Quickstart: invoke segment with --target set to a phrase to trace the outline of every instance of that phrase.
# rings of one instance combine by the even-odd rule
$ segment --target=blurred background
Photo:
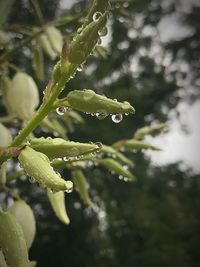
[[[42,188],[19,181],[16,183],[20,186],[22,195],[33,208],[37,219],[37,236],[30,252],[31,258],[38,261],[38,267],[89,267],[93,266],[100,267],[158,267],[195,267],[200,266],[200,139],[200,73],[200,26],[199,22],[200,4],[199,0],[148,0],[112,1],[111,2],[111,13],[108,23],[108,34],[102,38],[104,53],[91,56],[80,73],[67,85],[63,94],[70,90],[88,88],[112,98],[116,98],[120,101],[128,101],[136,108],[136,114],[127,116],[117,125],[108,118],[100,121],[89,115],[83,115],[85,123],[74,126],[74,131],[69,133],[70,139],[76,141],[99,141],[109,145],[121,139],[129,139],[138,128],[156,123],[167,123],[168,131],[155,138],[145,139],[163,150],[158,152],[139,152],[126,155],[135,162],[134,174],[139,178],[136,183],[125,183],[103,169],[94,166],[87,169],[87,176],[90,187],[90,195],[95,207],[89,208],[83,204],[77,192],[67,195],[67,208],[71,223],[68,227],[64,225],[55,217]],[[39,3],[45,23],[57,20],[61,16],[65,19],[65,23],[56,23],[68,40],[81,24],[91,1],[41,0]],[[17,0],[8,19],[10,24],[34,25],[38,23],[27,0]],[[15,63],[34,76],[25,57],[16,54]],[[46,81],[37,81],[41,93],[47,82],[53,63],[46,58]]]

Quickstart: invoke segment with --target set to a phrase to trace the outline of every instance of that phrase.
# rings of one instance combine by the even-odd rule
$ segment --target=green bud
[[[33,212],[31,208],[25,201],[19,200],[14,203],[9,210],[10,213],[14,215],[18,222],[21,226],[23,231],[27,246],[28,250],[30,248],[32,244],[35,237],[36,229],[36,224]]]
[[[32,77],[25,73],[19,72],[14,76],[9,89],[6,95],[7,97],[7,102],[12,115],[13,114],[23,120],[27,120],[33,115],[34,111],[38,105],[39,103],[39,95],[37,86]]]
[[[9,146],[10,142],[11,144],[12,138],[12,137],[9,131],[4,125],[0,123],[0,147],[5,147]],[[5,162],[1,165],[0,170],[0,185],[4,185],[6,182],[7,165],[7,163]]]
[[[89,196],[88,190],[89,186],[85,177],[82,171],[78,170],[72,172],[73,180],[74,183],[79,192],[80,196],[85,204],[91,206],[92,206],[92,202]]]
[[[123,145],[123,147],[127,150],[134,150],[134,149],[136,150],[149,149],[157,151],[160,151],[161,149],[146,142],[132,139],[130,140],[126,140]]]
[[[105,114],[105,116],[109,115],[110,114],[117,114],[134,113],[135,111],[133,107],[127,102],[120,102],[110,99],[105,96],[96,94],[94,91],[85,89],[83,90],[76,90],[69,92],[67,96],[67,100],[70,106],[71,107],[79,111],[93,113],[98,113]]]
[[[129,179],[127,180],[132,181],[136,180],[136,177],[126,169],[118,162],[116,160],[109,158],[105,158],[107,159],[103,159],[100,161],[100,165],[101,164],[106,168],[112,172],[113,172],[123,177]]]
[[[106,26],[107,18],[108,13],[106,11],[102,16],[102,13],[98,19],[98,20],[93,21],[86,26],[82,31],[73,38],[73,40],[70,45],[69,50],[69,60],[71,63],[79,65],[83,63],[93,50],[99,38],[99,31]]]
[[[148,135],[155,136],[159,134],[168,127],[166,127],[166,124],[162,123],[160,124],[153,125],[151,126],[147,126],[137,130],[134,135],[134,139],[138,139],[139,140],[144,138],[144,136]]]
[[[70,157],[76,157],[82,155],[87,154],[98,151],[101,149],[100,145],[98,142],[97,144],[93,143],[89,144],[70,141],[67,141],[63,139],[59,138],[53,138],[47,137],[49,138],[40,137],[42,138],[31,140],[30,146],[35,150],[43,153],[49,157],[51,159],[55,158]]]
[[[65,224],[69,224],[70,222],[69,218],[66,211],[65,200],[64,192],[61,191],[56,193],[53,193],[49,190],[47,190],[48,197],[52,207],[56,215],[59,219],[59,220]]]
[[[103,153],[107,153],[105,154],[110,155],[114,158],[120,162],[129,166],[134,166],[134,165],[133,161],[129,160],[126,156],[121,153],[113,148],[109,146],[103,145],[101,151]]]
[[[48,57],[52,60],[54,60],[57,56],[57,54],[53,49],[48,38],[46,34],[43,34],[39,36],[38,40],[42,48]]]
[[[58,29],[53,26],[50,26],[46,28],[46,33],[49,40],[50,44],[52,48],[57,54],[61,54],[62,49],[63,45],[63,39],[62,35]]]
[[[6,262],[3,254],[1,250],[0,251],[0,267],[8,267],[7,263]]]
[[[40,46],[38,46],[38,45],[34,47],[33,50],[32,60],[33,68],[35,72],[36,76],[40,81],[44,81],[44,59],[43,52]]]
[[[9,146],[9,145],[12,141],[12,137],[9,131],[4,125],[0,123],[0,147],[5,147]]]
[[[6,32],[5,32],[1,30],[0,31],[0,46],[3,45],[3,46],[9,43],[10,39]]]
[[[43,186],[48,188],[54,191],[61,191],[71,192],[73,188],[73,185],[71,181],[65,181],[65,180],[61,178],[60,174],[55,172],[53,168],[50,164],[49,158],[44,154],[36,151],[30,147],[26,146],[21,152],[18,158],[21,166],[27,174],[28,175],[33,179]]]
[[[22,229],[20,225],[12,214],[5,212],[0,211],[0,246],[6,262],[7,263],[9,267],[29,267],[30,265],[28,258],[28,252]]]

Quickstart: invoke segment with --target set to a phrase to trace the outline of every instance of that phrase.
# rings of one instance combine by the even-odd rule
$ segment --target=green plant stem
[[[43,33],[44,30],[42,29],[40,30],[35,32],[31,35],[27,37],[20,42],[12,49],[7,51],[0,56],[0,65],[6,61],[16,53],[22,49],[20,48],[22,48],[28,44],[35,38],[42,33]]]
[[[76,65],[72,64],[68,64],[68,65],[64,74],[63,72],[59,79],[59,80],[51,84],[50,93],[51,91],[51,93],[48,98],[44,101],[40,107],[29,122],[26,125],[19,133],[15,138],[11,144],[10,146],[12,147],[16,147],[21,145],[26,139],[29,135],[40,123],[48,114],[50,112],[55,101],[58,96],[63,89],[66,83],[75,72],[76,68]],[[0,167],[2,163],[8,159],[7,153],[3,153],[0,157]]]

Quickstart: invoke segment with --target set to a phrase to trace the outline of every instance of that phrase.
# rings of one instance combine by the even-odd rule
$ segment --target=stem
[[[66,83],[75,72],[76,68],[76,65],[69,63],[66,69],[65,73],[64,73],[60,76],[58,81],[51,84],[50,92],[50,96],[46,99],[45,100],[37,111],[32,118],[27,124],[19,133],[15,138],[11,144],[10,146],[12,147],[16,147],[22,144],[30,133],[33,131],[48,114],[50,112],[55,101],[64,87]],[[7,153],[3,153],[0,157],[0,165],[9,158],[6,154]]]
[[[0,56],[0,64],[1,64],[7,60],[16,53],[23,47],[30,43],[30,42],[44,31],[43,29],[41,30],[40,30],[36,32],[34,32],[34,33],[23,40],[12,49],[4,53]]]

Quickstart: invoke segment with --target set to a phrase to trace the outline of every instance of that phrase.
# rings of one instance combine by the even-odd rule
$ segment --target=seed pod
[[[62,35],[58,29],[52,26],[50,26],[46,28],[46,33],[49,40],[51,46],[54,51],[58,54],[60,54],[62,50],[63,44],[63,39]]]
[[[12,139],[12,137],[10,133],[7,128],[0,123],[0,147],[6,147],[11,143]],[[3,185],[5,184],[6,180],[7,163],[5,161],[0,168],[0,184]]]
[[[66,181],[62,179],[59,173],[56,173],[50,164],[48,157],[44,154],[36,151],[30,147],[26,146],[21,152],[18,158],[21,166],[29,176],[43,186],[48,188],[56,192],[57,191],[61,191],[71,192],[73,188],[73,185],[71,181]]]
[[[51,159],[55,158],[68,157],[76,157],[82,155],[87,154],[98,151],[101,149],[99,143],[98,144],[92,143],[91,144],[75,142],[71,141],[67,141],[63,139],[59,138],[49,138],[51,137],[45,138],[44,137],[37,139],[33,139],[30,144],[31,147],[35,150],[43,153],[49,157]]]
[[[124,177],[124,178],[127,177],[129,181],[133,181],[136,180],[136,177],[126,169],[118,162],[116,160],[109,158],[105,158],[107,159],[103,159],[100,161],[100,165],[101,164],[105,167],[112,172],[113,172]]]
[[[88,191],[89,186],[85,177],[82,171],[78,170],[77,171],[73,171],[72,173],[73,177],[73,181],[78,190],[80,194],[80,196],[85,204],[91,206],[92,206],[92,202],[89,196]]]
[[[70,106],[71,107],[79,111],[93,113],[101,113],[106,115],[113,114],[135,113],[134,112],[134,108],[127,102],[120,102],[110,99],[105,96],[96,94],[94,91],[85,89],[86,90],[76,90],[69,92],[67,96],[67,100]]]
[[[11,84],[7,94],[7,100],[8,106],[12,114],[16,116],[25,121],[29,119],[33,114],[36,107],[38,106],[39,102],[39,97],[38,90],[37,86],[32,78],[32,77],[25,73],[19,72],[14,76],[14,77]]]
[[[8,96],[7,98],[8,92],[9,91],[11,87],[11,83],[12,83],[10,78],[6,75],[2,75],[0,78],[2,92],[3,98],[3,103],[5,106],[8,114],[12,113],[11,112],[11,106],[10,108],[11,103],[8,100]]]
[[[68,58],[71,63],[79,65],[83,63],[90,54],[94,48],[99,38],[99,34],[98,33],[101,29],[105,27],[108,13],[106,11],[102,16],[102,13],[98,19],[98,20],[92,22],[87,25],[81,32],[81,33],[76,35],[70,45]]]
[[[0,246],[1,248],[6,261],[9,267],[29,267],[30,265],[28,258],[28,252],[23,232],[21,227],[14,216],[8,212],[4,212],[0,211]]]
[[[39,47],[38,45],[33,48],[32,61],[33,68],[36,76],[40,81],[44,81],[44,57],[43,52],[40,45]]]
[[[123,145],[123,146],[125,149],[126,150],[136,150],[149,149],[157,151],[160,151],[161,149],[146,142],[132,139],[128,140],[126,140]]]
[[[0,251],[0,267],[8,267],[7,263],[6,262],[3,254],[1,250]]]
[[[10,213],[14,215],[18,222],[21,226],[23,231],[27,246],[28,250],[30,248],[32,244],[35,237],[36,229],[36,225],[34,215],[32,210],[28,204],[24,201],[20,200],[21,201],[16,201],[11,207],[9,210]]]
[[[39,36],[38,40],[42,48],[48,57],[52,60],[54,60],[57,56],[57,54],[53,49],[48,38],[46,34],[43,34]]]
[[[124,155],[110,146],[103,145],[101,151],[102,153],[106,153],[108,155],[113,155],[111,156],[117,160],[122,163],[130,166],[134,166],[134,165],[133,161],[130,160]]]
[[[47,190],[48,197],[52,207],[56,215],[59,219],[59,220],[65,224],[69,224],[70,222],[69,218],[66,211],[65,200],[64,192],[60,191],[61,192],[54,193],[49,190]]]
[[[166,124],[162,123],[160,124],[153,125],[151,126],[147,126],[137,130],[134,135],[134,139],[136,139],[140,140],[144,138],[144,136],[148,135],[155,136],[159,134],[168,127],[166,127]]]

